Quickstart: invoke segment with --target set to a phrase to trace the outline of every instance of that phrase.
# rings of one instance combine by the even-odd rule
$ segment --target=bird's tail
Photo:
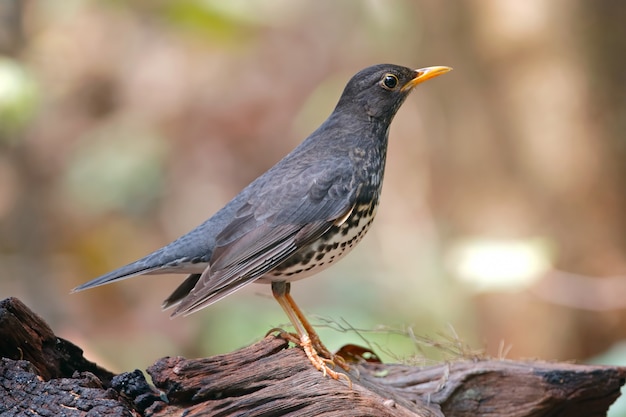
[[[162,304],[162,309],[165,310],[179,304],[184,298],[188,296],[195,286],[202,275],[202,274],[190,274]]]
[[[78,286],[71,290],[72,293],[95,287],[107,284],[113,282],[148,273],[160,268],[147,266],[144,258],[103,275]]]

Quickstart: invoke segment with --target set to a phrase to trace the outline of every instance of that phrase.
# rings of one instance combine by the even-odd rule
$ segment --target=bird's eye
[[[395,75],[391,74],[387,74],[382,78],[381,82],[382,86],[387,89],[391,90],[395,88],[398,84],[398,79]]]

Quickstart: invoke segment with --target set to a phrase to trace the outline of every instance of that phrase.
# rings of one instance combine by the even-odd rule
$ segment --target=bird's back
[[[99,277],[76,288],[77,291],[144,274],[156,274],[176,273],[199,274],[205,271],[212,262],[216,248],[226,247],[264,225],[268,227],[268,232],[275,227],[286,224],[298,226],[317,221],[326,221],[340,214],[353,198],[349,190],[354,181],[354,173],[349,152],[339,152],[342,148],[332,144],[333,126],[323,125],[273,167],[251,183],[220,210],[199,226],[167,245],[142,258]]]

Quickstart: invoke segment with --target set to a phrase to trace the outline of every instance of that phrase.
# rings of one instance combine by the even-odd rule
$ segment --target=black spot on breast
[[[307,252],[301,260],[300,263],[303,265],[305,265],[309,263],[313,257],[315,253],[312,251],[308,252]]]

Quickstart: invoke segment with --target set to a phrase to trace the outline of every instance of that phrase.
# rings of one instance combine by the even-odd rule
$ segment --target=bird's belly
[[[342,225],[334,226],[319,239],[301,249],[277,267],[260,278],[255,282],[268,283],[275,281],[285,281],[289,282],[308,277],[321,271],[332,265],[342,258],[356,246],[370,228],[376,212],[376,204],[356,207],[352,215]]]

